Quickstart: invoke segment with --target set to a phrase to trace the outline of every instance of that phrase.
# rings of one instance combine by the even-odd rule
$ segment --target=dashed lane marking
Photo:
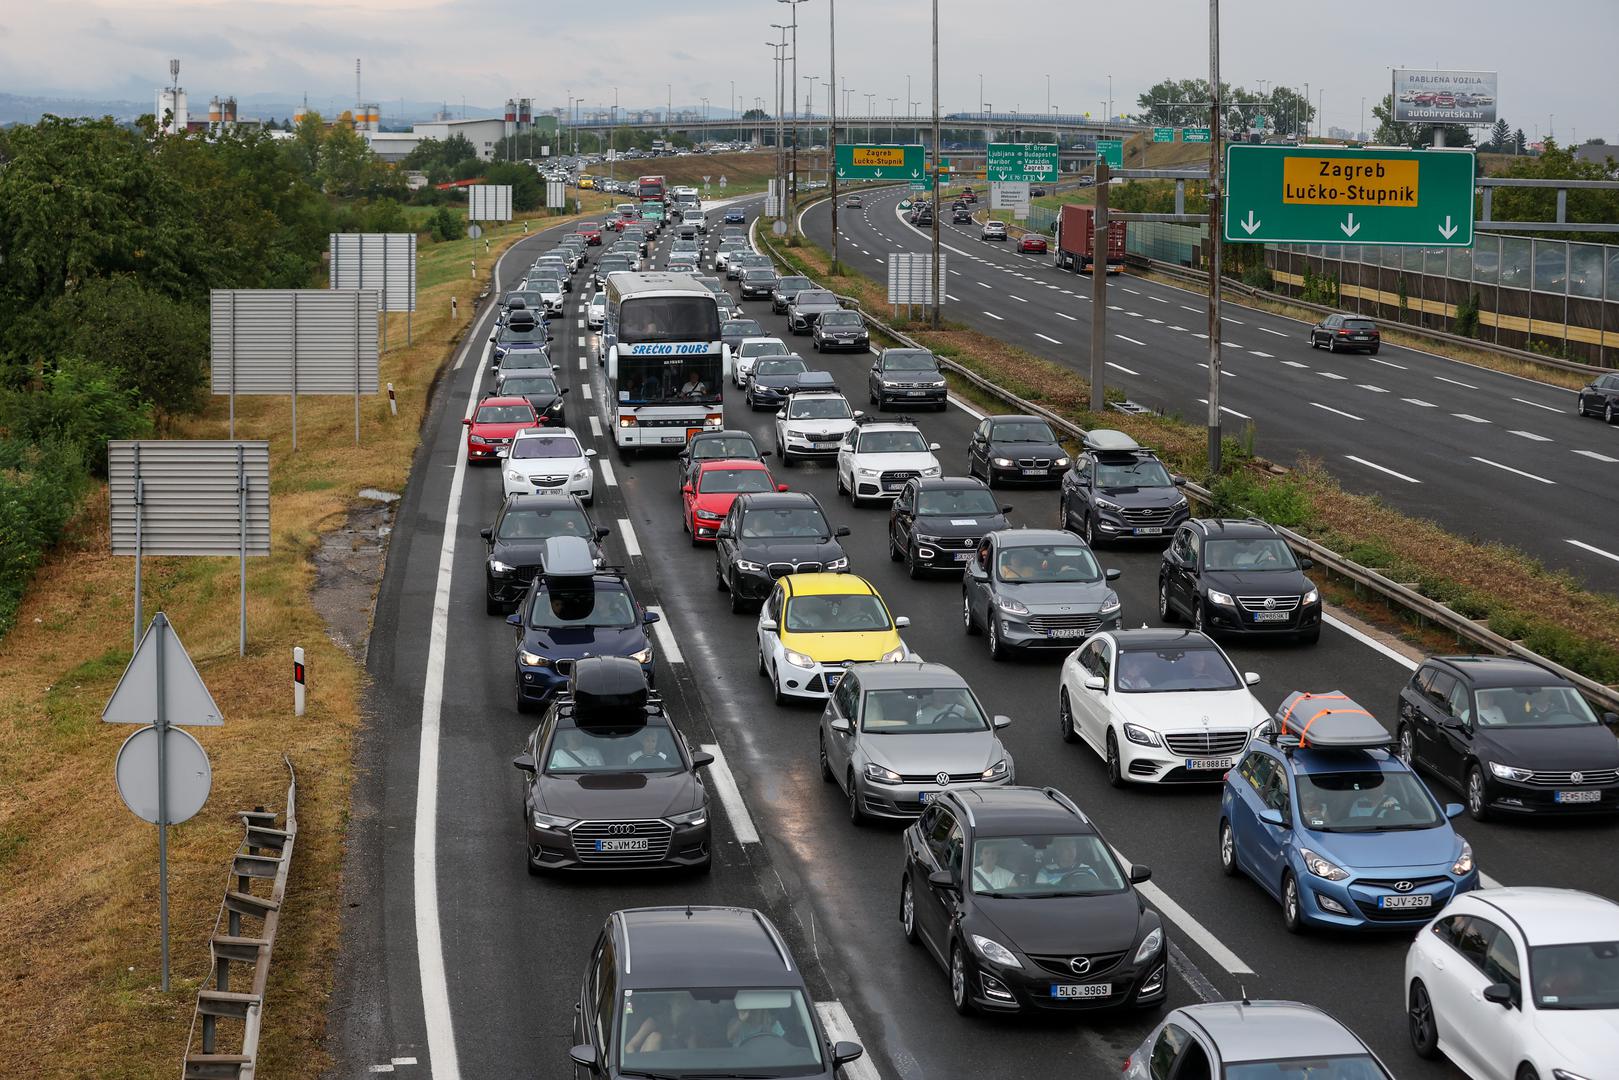
[[[1478,390],[1477,386],[1442,376],[1435,375],[1433,378],[1440,381],[1470,389]]]
[[[1521,398],[1515,397],[1511,400],[1527,405],[1549,411],[1559,413],[1564,411],[1559,408]]]
[[[1252,417],[1246,414],[1222,405],[1219,411],[1229,413],[1234,416],[1250,421]],[[1209,404],[1207,398],[1199,398],[1198,401],[1205,405]]]
[[[1375,393],[1387,393],[1387,390],[1374,384],[1357,384],[1358,387]]]
[[[1057,311],[1053,313],[1069,321],[1077,321],[1077,318],[1064,312]]]
[[[986,310],[982,313],[998,321],[1005,321],[1002,317],[995,314]]]
[[[1356,421],[1364,421],[1364,418],[1317,402],[1309,402],[1313,407]]]
[[[1061,346],[1062,342],[1054,338],[1048,336],[1042,333],[1037,332],[1034,336],[1038,337],[1055,345]]]
[[[642,551],[631,521],[626,518],[618,518],[617,523],[625,548],[628,554],[633,557],[641,557]]]
[[[1263,326],[1257,326],[1256,329],[1273,335],[1286,337],[1288,335],[1282,332]]]
[[[1453,417],[1474,423],[1483,424],[1488,424],[1492,422],[1487,419],[1470,414],[1460,413],[1451,413]]]
[[[1115,337],[1128,342],[1141,346],[1145,346],[1146,343],[1126,336],[1121,334],[1115,334]]]
[[[598,456],[597,461],[601,471],[603,481],[610,486],[617,486],[618,482],[611,462],[605,458]]]
[[[1509,433],[1531,441],[1540,442],[1550,442],[1554,440],[1547,437],[1529,431],[1523,430],[1509,429]]]
[[[650,624],[651,630],[657,644],[657,650],[666,662],[676,664],[685,664],[684,658],[672,628],[667,620],[667,616],[659,605],[647,605],[645,610],[658,615],[658,620]]]
[[[1569,538],[1565,542],[1587,551],[1612,560],[1619,562],[1619,555],[1576,539]]]
[[[592,413],[588,418],[593,437],[600,438],[604,435],[599,418]]]
[[[1353,455],[1345,455],[1347,459],[1372,469],[1413,484],[1421,484],[1420,480],[1405,474],[1360,457]]]
[[[701,749],[715,757],[715,762],[707,769],[706,778],[718,796],[739,842],[756,844],[760,842],[760,836],[722,750],[718,744],[702,744]]]
[[[1112,361],[1104,361],[1105,365],[1130,375],[1139,375],[1139,372]]]
[[[1606,463],[1619,463],[1619,458],[1615,458],[1595,451],[1579,449],[1573,451],[1573,453]]]
[[[1555,486],[1555,481],[1484,458],[1475,455],[1470,458],[1480,463],[1550,486]]]

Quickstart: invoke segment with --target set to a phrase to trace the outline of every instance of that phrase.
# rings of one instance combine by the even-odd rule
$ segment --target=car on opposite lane
[[[757,460],[720,459],[695,462],[690,480],[682,487],[683,527],[689,535],[693,546],[712,541],[735,499],[743,493],[787,491],[787,484],[777,484],[764,463]]]
[[[1123,605],[1110,583],[1120,576],[1118,569],[1102,569],[1091,550],[1074,534],[1061,530],[1018,528],[988,532],[978,543],[962,577],[963,628],[969,636],[985,631],[991,659],[999,661],[1020,653],[1051,649],[1068,650],[1093,633],[1119,627]]]
[[[716,535],[716,587],[730,594],[731,611],[740,613],[757,608],[770,594],[776,579],[789,573],[840,572],[848,570],[848,555],[838,540],[849,535],[849,528],[831,526],[819,501],[807,492],[738,495]]]
[[[466,444],[467,461],[494,461],[504,456],[506,448],[518,431],[539,425],[540,421],[532,405],[524,397],[487,397],[480,402],[471,417],[464,418],[462,422],[467,429]]]
[[[1047,484],[1060,481],[1070,464],[1070,459],[1048,423],[1040,417],[1027,415],[994,415],[981,419],[968,443],[968,473],[985,480],[991,487],[1006,483]]]
[[[1577,396],[1577,416],[1598,416],[1610,425],[1619,422],[1619,374],[1600,375],[1580,390]]]
[[[778,578],[760,610],[757,628],[760,674],[771,681],[778,706],[792,699],[824,699],[830,694],[849,665],[862,662],[893,663],[913,657],[899,632],[910,624],[906,616],[894,616],[874,587],[857,575],[836,571],[807,572],[801,568]]]
[[[522,599],[542,563],[546,542],[553,536],[582,536],[590,543],[592,559],[599,565],[603,562],[599,542],[611,532],[606,528],[596,526],[576,496],[566,494],[513,495],[505,500],[493,523],[479,532],[488,546],[485,563],[486,614],[492,615],[509,614]]]
[[[925,349],[901,348],[885,348],[873,362],[868,378],[868,391],[871,403],[884,410],[896,402],[905,405],[932,404],[942,411],[948,407],[948,386],[944,372],[940,369],[936,355]]]
[[[1032,232],[1026,232],[1020,237],[1017,247],[1018,253],[1030,253],[1045,254],[1048,249],[1048,242],[1042,234]]]
[[[1357,316],[1333,313],[1311,327],[1308,340],[1312,349],[1326,347],[1330,352],[1349,351],[1364,351],[1376,356],[1380,346],[1380,331],[1372,320]]]
[[[911,578],[930,571],[963,572],[982,538],[991,532],[1007,528],[1011,505],[997,505],[992,493],[978,480],[958,476],[909,480],[891,506],[888,533],[888,549],[891,560],[903,561]]]

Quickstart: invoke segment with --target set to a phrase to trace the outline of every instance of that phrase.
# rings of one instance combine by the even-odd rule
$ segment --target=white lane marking
[[[653,636],[657,643],[657,650],[666,662],[676,664],[684,664],[685,661],[672,628],[667,620],[667,615],[659,605],[646,605],[647,612],[658,614],[658,621],[649,624]]]
[[[1062,345],[1062,342],[1058,340],[1038,332],[1034,335],[1055,345]]]
[[[1125,287],[1121,286],[1122,290],[1130,294],[1138,296],[1142,295],[1139,291]]]
[[[1176,924],[1183,934],[1197,944],[1207,955],[1228,972],[1234,975],[1252,975],[1253,970],[1157,885],[1150,881],[1137,884],[1136,889],[1166,917]],[[1132,862],[1116,847],[1112,849],[1116,857],[1128,867]]]
[[[1209,336],[1208,334],[1200,332],[1194,332],[1193,335],[1195,337],[1204,340],[1208,340]]]
[[[617,486],[616,474],[610,461],[604,458],[598,456],[597,460],[604,482],[611,486]]]
[[[1111,361],[1104,361],[1107,366],[1131,375],[1139,375],[1139,372]]]
[[[587,370],[587,358],[585,355],[581,355],[578,359],[578,368],[582,371]]]
[[[642,551],[631,521],[626,518],[618,518],[617,523],[625,548],[628,554],[633,557],[641,557]]]
[[[1164,325],[1164,321],[1159,319],[1149,317],[1146,321],[1149,323],[1156,325]]]
[[[948,269],[947,267],[947,272],[952,275],[957,276],[962,276],[960,272],[953,269]]]
[[[1077,318],[1061,311],[1056,311],[1055,314],[1069,321],[1077,321]]]
[[[845,1041],[860,1043],[860,1038],[846,1009],[840,1002],[816,1002],[816,1009],[822,1024],[832,1042]],[[838,1071],[849,1080],[879,1080],[879,1073],[872,1059],[872,1050],[867,1046],[865,1055]]]
[[[1492,421],[1469,414],[1459,413],[1451,413],[1453,417],[1470,422],[1482,424],[1488,424]]]
[[[577,338],[577,347],[582,349],[586,347],[587,340],[584,335],[579,335]]]
[[[1187,328],[1177,325],[1170,325],[1168,328],[1173,331],[1180,332],[1186,332]]]
[[[1356,421],[1364,421],[1364,418],[1355,415],[1317,402],[1310,402],[1309,404],[1319,409]]]
[[[1115,337],[1140,346],[1145,346],[1145,343],[1121,334],[1115,334]]]
[[[1471,459],[1476,461],[1510,473],[1548,485],[1556,485],[1555,481],[1478,456],[1472,456]]]
[[[599,418],[592,413],[588,418],[590,425],[592,435],[597,438],[603,437],[603,432]]]
[[[721,748],[718,744],[703,744],[700,749],[713,755],[716,760],[707,770],[706,779],[719,798],[739,842],[746,843],[760,843],[760,836]]]
[[[1363,632],[1353,625],[1344,622],[1326,612],[1323,616],[1323,621],[1368,647],[1394,661],[1409,670],[1415,670],[1419,663],[1385,643]]]
[[[418,1062],[416,1057],[396,1057],[392,1058],[390,1063],[395,1066],[412,1065],[416,1065]]]
[[[1582,549],[1615,561],[1619,561],[1619,555],[1600,548],[1576,539],[1569,538],[1565,542]]]
[[[1308,370],[1309,366],[1308,365],[1297,361],[1289,360],[1283,360],[1283,364],[1294,368]]]
[[[1264,358],[1274,358],[1274,354],[1270,354],[1266,352],[1251,349],[1250,352],[1253,356]]]
[[[975,419],[982,420],[986,418],[985,414],[966,402],[951,395],[948,399],[950,402]]]
[[[581,394],[585,400],[592,400],[593,394],[591,383],[587,380],[581,384]]]
[[[945,295],[948,300],[955,302],[960,302],[960,299],[952,294],[946,293]]]
[[[1335,372],[1321,371],[1317,371],[1316,374],[1333,380],[1344,381],[1346,377]]]
[[[1029,303],[1026,299],[1021,297],[1014,294],[1006,294],[1012,299],[1024,303]]]
[[[1245,347],[1239,344],[1227,341],[1221,341],[1222,347],[1235,349],[1240,351],[1245,349]]]
[[[1413,484],[1420,484],[1422,481],[1410,476],[1354,455],[1345,455],[1347,459],[1358,463],[1367,467]]]
[[[1205,313],[1206,309],[1197,308],[1186,305],[1179,305],[1181,309],[1195,313]]]
[[[1239,320],[1228,317],[1224,317],[1221,322],[1234,325],[1247,325]]]
[[[369,1071],[376,1074],[391,1073],[395,1071],[395,1066],[390,1063],[383,1063],[381,1064],[373,1064],[369,1066]]]
[[[1148,295],[1148,299],[1153,301],[1166,304],[1169,303],[1168,301],[1156,296]]]
[[[1415,406],[1425,408],[1431,408],[1438,407],[1433,404],[1422,399],[1412,398],[1402,398],[1401,400],[1407,403],[1413,404]]]
[[[1357,384],[1358,387],[1376,393],[1387,393],[1387,390],[1373,384]]]
[[[1406,366],[1391,362],[1392,361],[1381,360],[1375,357],[1368,357],[1375,363],[1400,370],[1409,370]]]
[[[1477,386],[1442,376],[1435,375],[1434,379],[1470,389],[1478,389]]]
[[[987,289],[993,289],[993,286],[985,282],[981,281],[975,281],[975,285],[976,284]]]
[[[983,313],[994,319],[998,321],[1005,321],[1002,317],[995,314],[986,310]]]
[[[1142,317],[1141,313],[1134,311],[1125,311],[1126,314],[1132,317]]]
[[[1275,336],[1281,336],[1285,337],[1289,335],[1264,326],[1257,326],[1256,328],[1264,332],[1269,333]]]
[[[1115,311],[1120,311],[1124,310],[1121,306],[1115,305],[1107,305],[1108,310]]]
[[[1243,419],[1252,420],[1251,416],[1222,405],[1220,411],[1236,416]],[[1199,398],[1198,401],[1202,404],[1207,405],[1209,401],[1205,398]]]
[[[1615,458],[1595,451],[1580,449],[1572,451],[1573,453],[1606,463],[1619,463],[1619,458]]]
[[[1554,441],[1548,437],[1524,430],[1509,429],[1509,433],[1531,441],[1542,442]]]
[[[1517,402],[1557,413],[1563,413],[1563,409],[1517,397],[1511,399]]]

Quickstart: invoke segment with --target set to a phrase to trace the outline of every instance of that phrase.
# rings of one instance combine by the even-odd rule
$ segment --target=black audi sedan
[[[1581,416],[1599,416],[1608,424],[1619,422],[1619,374],[1606,374],[1598,377],[1581,389],[1577,398],[1577,414]]]
[[[992,488],[998,483],[1026,483],[1041,484],[1060,483],[1062,475],[1070,465],[1070,459],[1047,422],[1039,417],[1027,415],[996,415],[983,419],[974,431],[968,446],[968,474],[984,479]]]
[[[706,872],[711,864],[708,795],[697,771],[714,762],[714,756],[691,749],[667,716],[658,697],[649,690],[641,666],[628,657],[595,656],[576,660],[566,690],[557,695],[513,764],[524,774],[525,862],[531,874],[564,869],[634,869],[684,867]]]
[[[716,534],[716,587],[730,594],[732,612],[755,611],[772,590],[776,578],[792,573],[840,572],[848,569],[848,557],[838,539],[850,534],[849,528],[831,526],[818,499],[805,491],[739,494]]]
[[[1600,719],[1575,685],[1538,665],[1515,657],[1477,656],[1431,657],[1416,671],[1399,695],[1397,740],[1401,759],[1463,793],[1474,819],[1523,814],[1560,815],[1619,813],[1619,740],[1614,739],[1619,716],[1608,711]]]
[[[1146,905],[1134,886],[1151,878],[1147,866],[1122,866],[1094,824],[1065,795],[1051,787],[960,787],[942,791],[904,835],[905,856],[899,908],[906,940],[923,944],[948,973],[952,1001],[958,1013],[1080,1012],[1123,1007],[1157,1007],[1165,998],[1168,940],[1159,915]]]
[[[999,505],[984,483],[975,479],[962,477],[933,478],[913,478],[907,482],[891,506],[888,537],[890,559],[904,562],[910,576],[916,578],[928,571],[961,572],[986,533],[1007,528],[1011,505]]]
[[[492,615],[508,614],[521,601],[542,564],[546,543],[551,537],[576,536],[587,539],[595,565],[600,566],[603,562],[599,541],[610,534],[610,529],[594,525],[579,498],[570,494],[535,494],[508,496],[492,525],[479,531],[488,546],[486,561],[486,613]]]
[[[1319,590],[1304,572],[1312,567],[1312,560],[1296,558],[1285,540],[1267,522],[1251,519],[1189,519],[1179,527],[1161,559],[1159,578],[1159,616],[1166,624],[1184,617],[1200,632],[1252,635],[1291,635],[1307,645],[1318,641],[1323,617]]]

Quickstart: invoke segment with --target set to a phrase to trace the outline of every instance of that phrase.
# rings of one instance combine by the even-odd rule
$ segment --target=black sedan
[[[1598,377],[1579,392],[1577,400],[1577,414],[1581,416],[1599,416],[1611,425],[1619,421],[1619,375],[1609,374]]]
[[[947,972],[952,1002],[958,1013],[1086,1012],[1112,1008],[1155,1007],[1165,1000],[1169,941],[1161,920],[1133,887],[1151,877],[1147,866],[1123,866],[1087,817],[1062,793],[1052,788],[966,787],[943,791],[904,834],[905,864],[900,896],[901,925],[907,941],[923,944]]]
[[[907,407],[919,404],[930,404],[942,411],[948,407],[948,389],[945,377],[934,354],[924,349],[885,348],[872,365],[868,379],[868,391],[871,403],[884,410],[894,403]]]
[[[992,531],[1008,528],[1007,515],[1013,507],[997,504],[990,490],[978,479],[959,477],[910,479],[892,504],[888,531],[890,559],[904,562],[912,579],[927,571],[961,572],[984,536]]]
[[[491,393],[501,396],[519,396],[527,399],[542,422],[559,426],[567,425],[564,398],[571,388],[558,386],[554,374],[528,370],[514,369],[501,372],[497,377],[495,390]]]
[[[486,612],[492,616],[511,612],[527,591],[529,584],[540,569],[547,539],[559,536],[580,536],[590,541],[592,556],[599,566],[602,560],[599,541],[609,535],[610,529],[595,526],[577,496],[564,494],[514,495],[506,500],[492,525],[479,531],[488,546],[486,561]]]
[[[840,572],[848,568],[848,557],[838,539],[850,534],[847,527],[832,528],[818,500],[807,492],[739,494],[716,536],[716,586],[730,594],[732,612],[755,610],[769,595],[776,578],[789,573]]]
[[[692,481],[696,465],[705,460],[764,460],[772,451],[759,449],[751,433],[736,429],[701,431],[692,436],[678,456],[677,490]]]
[[[816,351],[830,351],[839,350],[863,352],[869,351],[870,345],[869,335],[862,316],[856,311],[835,310],[824,313],[816,322],[811,339]]]
[[[1329,352],[1350,351],[1364,351],[1376,356],[1380,346],[1380,333],[1375,323],[1369,319],[1343,314],[1332,314],[1313,326],[1310,331],[1309,340],[1311,348],[1327,348]]]
[[[1028,415],[996,415],[983,419],[974,431],[968,446],[968,473],[983,479],[992,487],[999,483],[1059,483],[1072,462],[1047,422],[1040,417]]]
[[[833,293],[825,290],[808,288],[795,293],[788,307],[789,329],[793,334],[807,334],[812,332],[819,318],[826,313],[840,310],[841,306]]]

